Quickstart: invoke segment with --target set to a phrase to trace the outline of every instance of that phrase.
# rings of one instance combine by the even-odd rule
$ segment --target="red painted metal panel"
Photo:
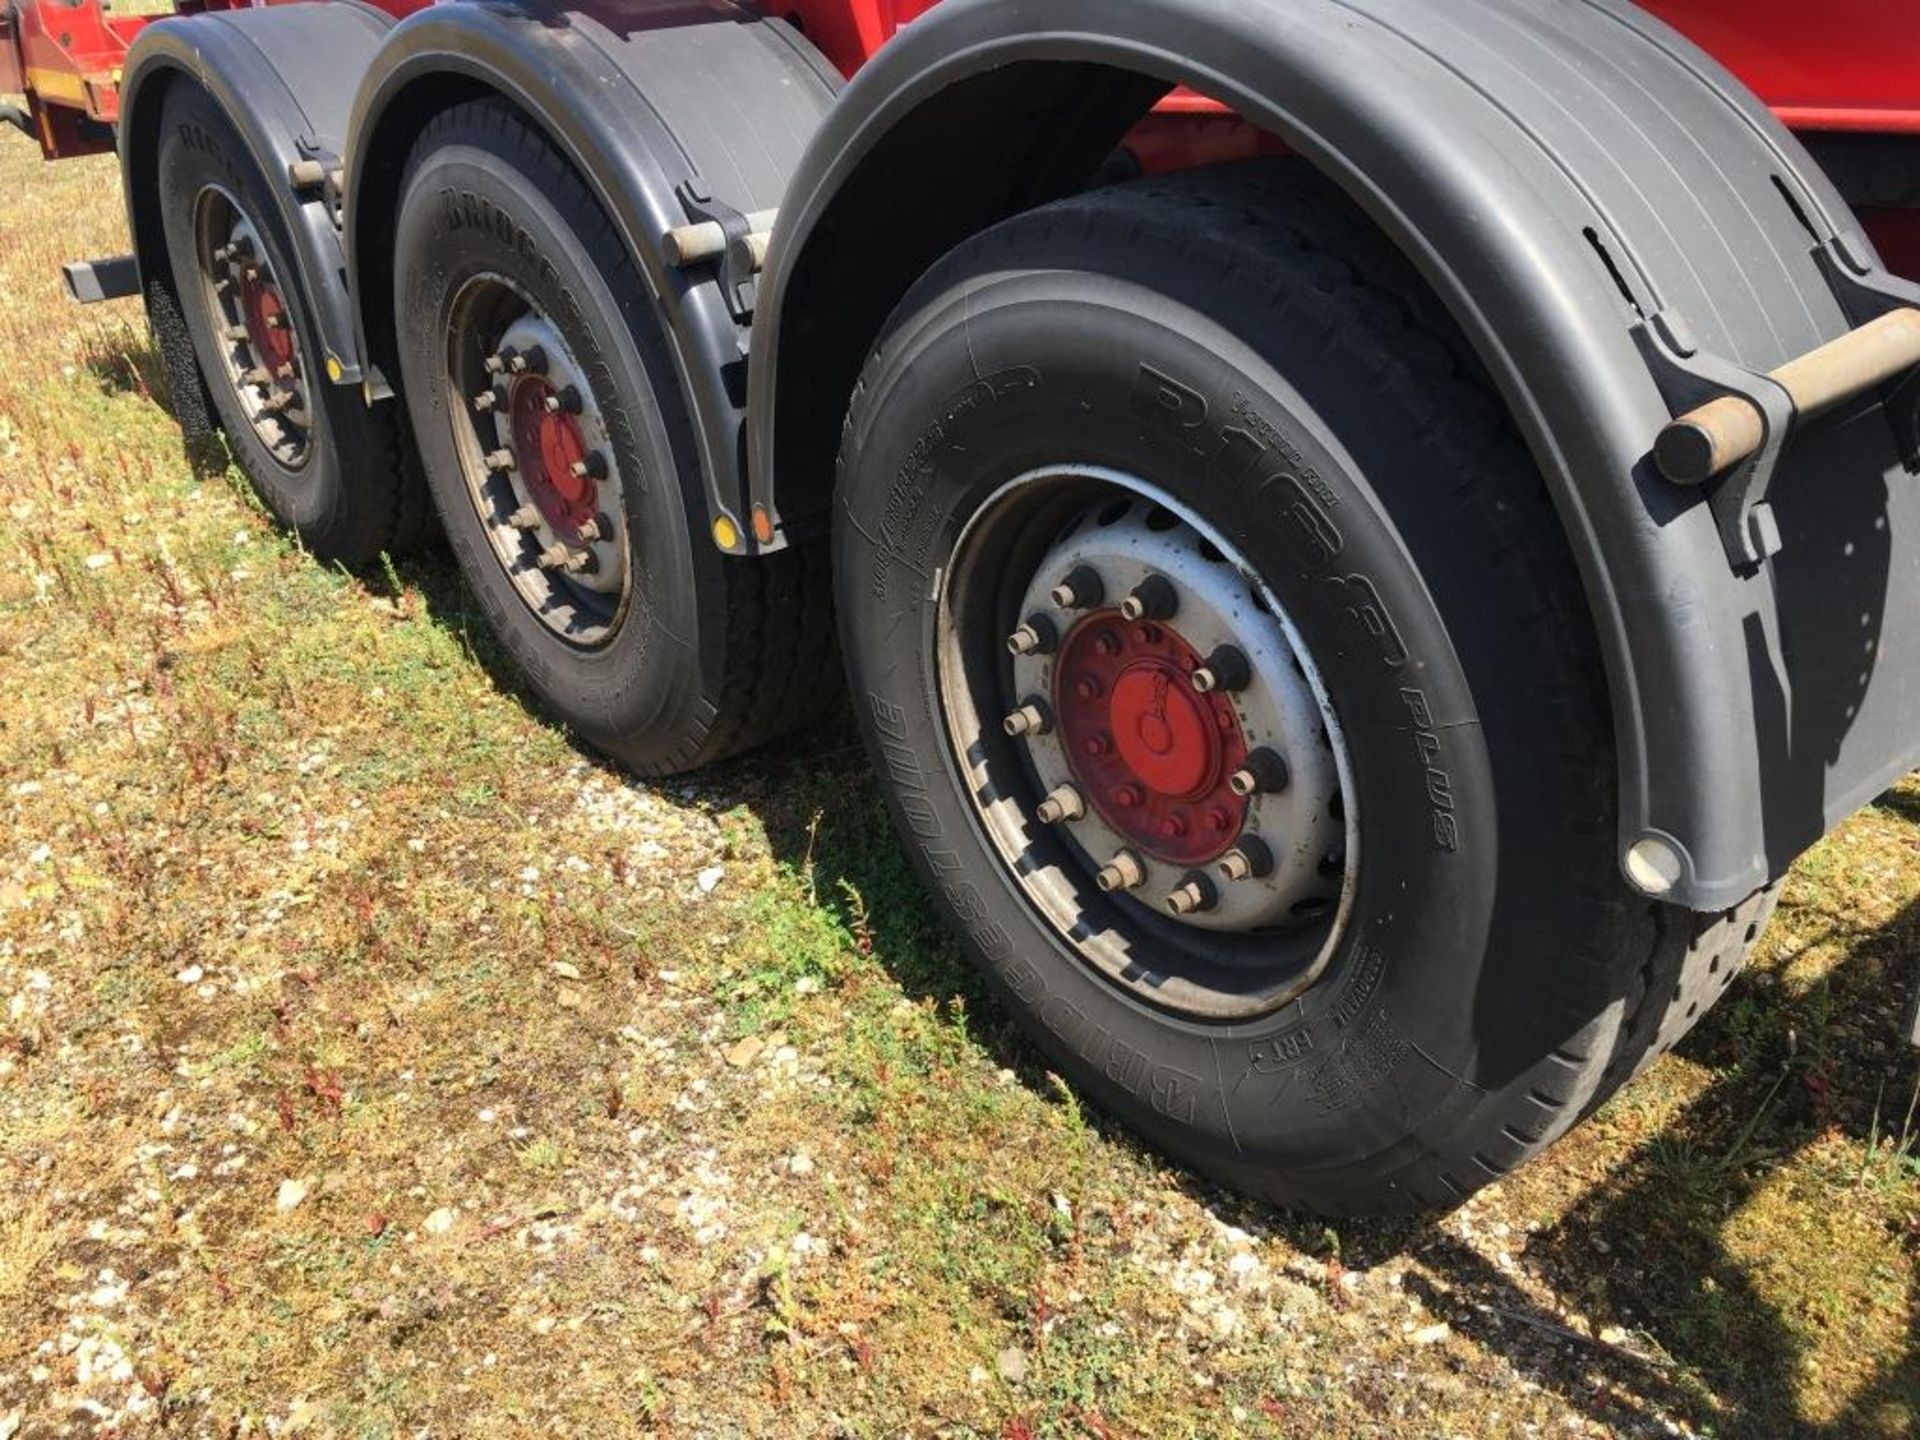
[[[1689,35],[1731,69],[1796,129],[1920,134],[1920,7],[1908,0],[1641,0],[1642,5]]]
[[[1638,0],[1646,8],[1682,30],[1721,60],[1797,128],[1920,133],[1920,7],[1906,0]],[[844,73],[851,74],[902,26],[938,0],[778,0],[768,8],[796,18],[812,39]]]
[[[1908,0],[1638,0],[1713,52],[1797,129],[1920,135],[1920,7]],[[0,7],[0,93],[26,93],[48,158],[109,149],[103,128],[118,118],[117,78],[128,45],[144,19],[104,16],[99,0],[62,0],[57,29],[49,29],[53,0],[15,0],[11,11]],[[1129,140],[1149,170],[1173,169],[1279,148],[1206,99],[1177,90]],[[763,0],[767,12],[794,20],[840,70],[851,75],[908,23],[939,0]],[[1872,218],[1876,236],[1899,268],[1920,275],[1920,211],[1889,211]],[[284,0],[177,0],[182,13],[242,8]],[[412,13],[432,0],[372,0],[395,16]]]

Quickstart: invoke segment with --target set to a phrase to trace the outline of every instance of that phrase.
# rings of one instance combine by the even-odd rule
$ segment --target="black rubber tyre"
[[[1544,1147],[1688,1025],[1739,967],[1771,908],[1771,894],[1713,918],[1656,905],[1629,892],[1615,865],[1615,757],[1602,666],[1570,552],[1538,473],[1463,340],[1411,270],[1342,195],[1296,161],[1235,166],[1094,192],[1008,221],[947,256],[897,310],[868,365],[846,424],[835,549],[843,638],[860,714],[898,825],[941,906],[1051,1065],[1106,1108],[1209,1177],[1286,1206],[1330,1215],[1399,1213],[1452,1205]],[[977,806],[960,781],[964,766],[991,766],[1003,742],[990,725],[953,742],[940,686],[941,610],[929,595],[969,521],[1012,479],[1063,463],[1137,475],[1197,514],[1257,569],[1306,641],[1346,735],[1362,837],[1349,917],[1318,982],[1271,1014],[1223,1024],[1169,1011],[1096,970],[1036,907],[1019,877],[1059,863],[1039,847],[1006,858],[983,831],[982,806],[1017,796],[993,782]],[[1139,933],[1142,968],[1171,974],[1182,962],[1163,931]]]
[[[333,385],[325,379],[324,358],[315,346],[316,327],[269,184],[227,116],[204,90],[182,80],[165,96],[158,164],[161,220],[182,310],[207,389],[233,454],[267,510],[319,557],[353,565],[409,550],[425,538],[431,512],[392,403],[368,407],[357,388]],[[198,221],[202,197],[217,191],[251,223],[290,316],[306,418],[304,458],[296,466],[270,448],[244,409],[233,375],[229,346],[215,331],[216,319],[203,292]]]
[[[824,544],[750,561],[723,556],[705,536],[705,504],[693,431],[646,285],[591,191],[562,156],[508,106],[483,100],[438,115],[417,143],[404,178],[396,235],[395,294],[403,388],[436,506],[469,585],[502,641],[547,709],[595,747],[643,775],[675,774],[745,750],[816,719],[836,691],[821,678],[836,671],[830,583]],[[634,477],[621,494],[630,536],[631,603],[605,643],[583,648],[544,625],[507,573],[475,508],[461,454],[474,419],[450,404],[448,338],[462,286],[485,274],[507,277],[555,325],[591,383],[619,475]]]

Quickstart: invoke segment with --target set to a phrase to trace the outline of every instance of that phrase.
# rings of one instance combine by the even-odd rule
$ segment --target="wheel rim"
[[[1359,822],[1344,739],[1325,687],[1293,623],[1256,572],[1201,518],[1146,482],[1105,469],[1065,467],[1034,472],[1001,489],[969,523],[943,576],[936,676],[951,749],[984,835],[1054,931],[1096,969],[1159,1006],[1205,1019],[1234,1019],[1267,1012],[1299,994],[1320,975],[1345,930],[1359,858]]]
[[[196,251],[203,297],[221,363],[216,370],[232,392],[244,417],[270,455],[284,470],[297,471],[305,467],[310,452],[312,423],[302,347],[290,305],[256,226],[227,190],[210,186],[197,197],[195,208]]]
[[[630,606],[633,566],[623,485],[600,402],[558,326],[510,281],[489,275],[468,282],[455,297],[447,339],[448,399],[468,495],[496,559],[531,612],[553,635],[580,649],[598,649],[612,642]]]

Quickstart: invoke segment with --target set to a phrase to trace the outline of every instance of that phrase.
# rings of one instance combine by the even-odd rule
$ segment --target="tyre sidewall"
[[[548,707],[589,741],[640,769],[672,768],[649,737],[688,734],[687,715],[703,703],[701,615],[718,591],[717,557],[692,544],[687,488],[698,476],[689,436],[672,434],[655,396],[676,382],[651,375],[636,345],[633,326],[653,327],[644,294],[615,299],[602,275],[622,263],[620,253],[588,249],[580,231],[610,237],[597,215],[582,212],[494,130],[474,128],[451,134],[415,164],[402,197],[396,237],[396,303],[406,398],[436,503],[451,545],[495,632]],[[484,272],[507,276],[557,325],[592,386],[613,449],[633,544],[631,605],[611,641],[592,651],[571,645],[538,620],[505,574],[467,491],[453,426],[471,421],[449,412],[444,349],[453,302],[467,279]]]
[[[1364,1158],[1385,1169],[1423,1124],[1476,1103],[1468,1075],[1500,878],[1493,775],[1473,697],[1441,614],[1356,461],[1268,362],[1203,316],[1140,287],[1101,277],[1010,272],[908,303],[856,406],[844,460],[836,557],[843,636],[861,717],[881,762],[894,815],[934,893],[1050,1059],[1098,1100],[1201,1169],[1281,1199],[1302,1174]],[[1104,465],[1159,485],[1201,514],[1274,588],[1320,669],[1348,738],[1363,840],[1351,920],[1322,980],[1293,1003],[1257,1021],[1213,1026],[1168,1015],[1092,971],[1037,914],[985,840],[944,744],[933,662],[939,611],[927,580],[946,562],[967,521],[1006,480],[1060,461]],[[1417,463],[1417,456],[1380,454],[1372,463]]]

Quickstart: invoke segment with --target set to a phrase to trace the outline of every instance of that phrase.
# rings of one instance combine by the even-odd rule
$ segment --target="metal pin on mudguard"
[[[1210,879],[1201,873],[1195,872],[1184,877],[1182,884],[1171,893],[1166,902],[1168,910],[1176,916],[1186,916],[1213,909],[1218,904],[1218,892]]]
[[[1056,825],[1063,822],[1076,821],[1084,817],[1086,813],[1085,801],[1079,790],[1071,784],[1063,784],[1048,794],[1035,811],[1035,819],[1045,825]]]
[[[1046,735],[1052,727],[1052,717],[1050,709],[1044,700],[1034,697],[1017,710],[1008,715],[1004,722],[1005,733],[1012,738]]]
[[[1262,748],[1250,754],[1243,767],[1234,773],[1229,782],[1230,788],[1235,795],[1243,798],[1285,790],[1290,782],[1290,771],[1283,757],[1271,749]]]
[[[1064,609],[1077,610],[1097,608],[1105,599],[1105,587],[1101,576],[1090,566],[1082,565],[1074,568],[1050,593],[1050,598],[1054,604]]]
[[[1147,577],[1121,602],[1120,609],[1122,616],[1129,621],[1152,620],[1170,620],[1178,610],[1179,596],[1173,584],[1163,576],[1155,574]]]
[[[1242,651],[1232,645],[1223,645],[1214,650],[1201,668],[1192,673],[1191,682],[1195,690],[1203,694],[1218,692],[1233,693],[1245,689],[1252,679],[1251,665]]]
[[[1036,614],[1027,618],[1008,638],[1007,647],[1010,653],[1016,657],[1021,656],[1052,653],[1058,645],[1058,630],[1048,617]]]
[[[1254,837],[1246,837],[1220,860],[1218,868],[1222,876],[1230,882],[1264,878],[1274,872],[1275,862],[1271,848],[1263,841]]]
[[[1137,855],[1128,849],[1117,852],[1109,863],[1098,872],[1097,883],[1102,891],[1110,893],[1135,889],[1144,884],[1147,878],[1145,868]]]

